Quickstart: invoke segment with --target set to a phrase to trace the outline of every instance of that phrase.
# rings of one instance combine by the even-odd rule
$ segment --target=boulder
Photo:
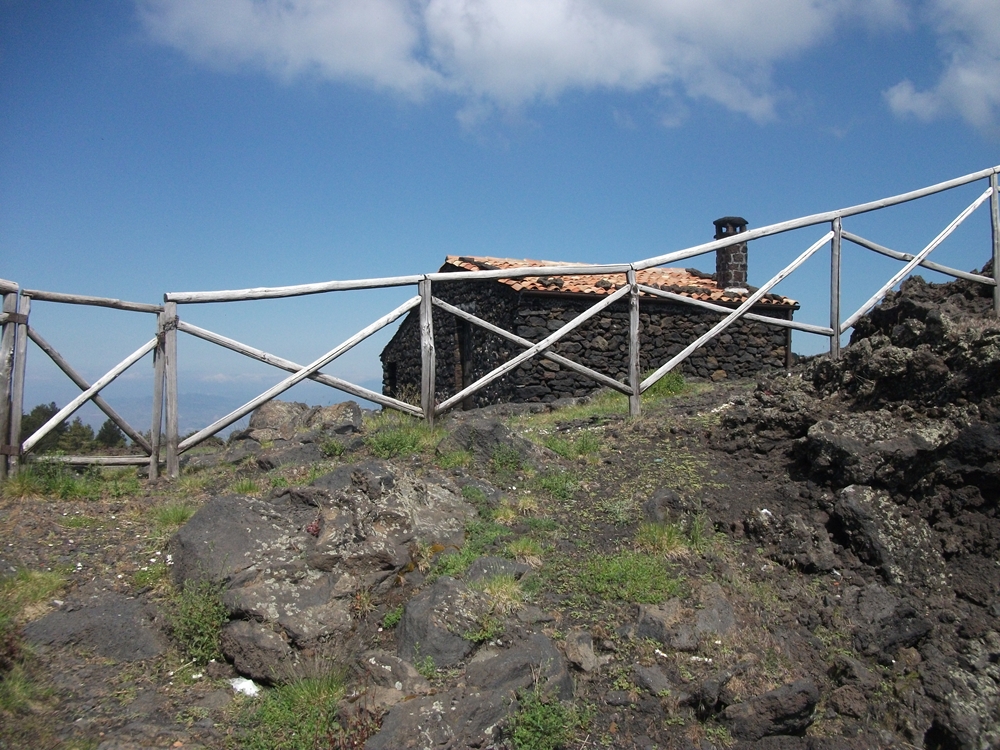
[[[258,467],[265,472],[287,465],[306,466],[319,461],[324,457],[320,447],[312,443],[304,443],[284,447],[262,450],[256,457]]]
[[[479,629],[481,620],[489,610],[488,604],[480,593],[472,590],[459,581],[446,576],[438,579],[428,588],[411,599],[406,605],[402,619],[397,629],[397,656],[413,663],[429,658],[436,668],[445,668],[456,665],[468,656],[475,648],[475,643],[463,636]]]
[[[926,463],[936,450],[952,440],[956,434],[956,428],[948,420],[930,420],[915,422],[907,422],[884,410],[874,412],[846,413],[834,419],[818,421],[809,428],[803,449],[813,471],[817,474],[828,478],[837,486],[877,484],[893,487],[903,482],[914,465]]]
[[[206,579],[215,582],[227,581],[238,573],[275,555],[281,556],[291,537],[295,537],[298,532],[296,521],[303,521],[315,514],[302,515],[306,511],[300,511],[301,518],[284,516],[272,502],[243,496],[230,495],[213,498],[203,505],[171,539],[167,547],[173,558],[172,574],[175,584],[181,585],[188,580]]]
[[[635,631],[638,638],[649,638],[674,651],[692,652],[698,649],[699,638],[695,630],[693,610],[686,609],[679,598],[669,599],[664,605],[639,605],[638,617]]]
[[[517,691],[536,689],[565,701],[573,697],[573,682],[565,659],[553,641],[543,634],[533,633],[507,643],[503,646],[490,646],[482,649],[471,659],[466,669],[466,681],[468,685],[489,690],[510,697]]]
[[[368,739],[364,746],[365,750],[436,750],[446,748],[491,748],[499,736],[502,723],[512,709],[509,696],[486,690],[460,687],[440,694],[403,701],[393,706],[383,718],[380,731]]]
[[[787,567],[798,569],[808,573],[828,572],[834,569],[838,563],[828,531],[821,525],[808,523],[801,515],[793,513],[780,517],[768,510],[759,509],[744,518],[744,527],[748,534],[759,540],[765,547],[768,557]]]
[[[365,676],[364,682],[369,682],[375,685],[394,689],[400,691],[406,696],[431,694],[432,690],[430,684],[427,679],[420,675],[412,664],[396,656],[383,651],[374,650],[363,653],[359,660],[359,665]]]
[[[240,436],[260,442],[269,442],[306,437],[311,442],[316,433],[337,434],[348,434],[360,430],[362,422],[362,411],[359,405],[352,400],[324,407],[311,407],[301,402],[288,402],[275,399],[264,403],[253,412],[247,429]]]
[[[294,651],[283,638],[271,629],[258,622],[238,620],[227,623],[221,630],[219,642],[221,651],[233,664],[239,673],[253,680],[267,684],[272,684],[284,681],[290,675],[289,664],[294,658]]]
[[[564,650],[568,661],[585,673],[593,672],[600,666],[600,662],[593,649],[593,641],[590,633],[580,628],[573,628],[566,636],[564,644]]]
[[[702,586],[699,590],[697,595],[700,607],[697,611],[695,621],[695,632],[700,637],[713,637],[725,635],[730,632],[735,625],[735,613],[720,584],[712,582]]]
[[[174,559],[173,572],[176,584],[204,578],[224,585],[223,600],[233,617],[252,620],[287,639],[294,648],[307,648],[352,630],[351,597],[358,591],[388,586],[410,562],[410,544],[461,544],[465,522],[475,511],[458,496],[453,485],[444,486],[406,471],[393,472],[385,462],[372,461],[341,467],[304,488],[291,488],[272,498],[229,496],[211,499],[178,531],[167,546]],[[247,645],[247,653],[258,653],[257,645]],[[240,648],[233,644],[229,650],[239,654]],[[243,632],[234,628],[233,637]]]
[[[502,575],[508,575],[519,579],[531,570],[531,567],[525,564],[503,558],[491,556],[477,558],[471,565],[464,575],[465,580],[472,582],[480,581]]]
[[[814,710],[819,698],[819,692],[815,683],[807,679],[802,679],[737,704],[726,707],[720,715],[720,719],[730,730],[735,739],[753,741],[772,735],[801,734],[812,723]]]

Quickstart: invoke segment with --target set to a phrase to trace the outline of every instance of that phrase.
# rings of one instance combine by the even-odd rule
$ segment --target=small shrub
[[[711,545],[715,537],[714,527],[710,518],[705,513],[699,513],[690,519],[688,530],[688,542],[692,550],[701,553],[707,550]]]
[[[367,427],[372,431],[364,440],[365,444],[375,456],[386,459],[413,454],[433,447],[439,440],[440,435],[422,421],[407,415],[391,411],[383,411],[383,413],[372,419]]]
[[[463,633],[462,637],[466,640],[479,644],[486,643],[494,640],[502,634],[504,630],[502,621],[495,617],[487,615],[480,618],[477,622],[477,628]]]
[[[167,580],[168,566],[164,563],[154,563],[137,570],[132,576],[132,580],[135,587],[140,589],[151,588],[155,587]]]
[[[510,533],[508,529],[496,522],[484,521],[478,521],[467,524],[466,529],[466,540],[462,548],[451,554],[445,554],[438,556],[428,575],[429,580],[445,575],[454,577],[460,576],[465,572],[475,559],[488,551],[499,541]]]
[[[0,577],[0,711],[19,711],[38,696],[41,689],[31,678],[25,666],[26,653],[18,633],[18,628],[30,609],[50,599],[65,585],[65,579],[58,573],[22,570],[13,575]]]
[[[621,495],[608,498],[599,503],[599,508],[608,515],[614,524],[618,526],[626,526],[632,522],[636,513],[637,507],[635,500],[631,497],[627,495]]]
[[[546,447],[564,458],[569,459],[575,457],[575,453],[573,443],[566,438],[558,435],[553,435],[545,438],[543,443]]]
[[[599,452],[601,444],[599,437],[595,434],[591,432],[584,432],[575,440],[575,449],[578,456],[584,456],[593,454]]]
[[[478,505],[487,502],[488,499],[486,493],[479,487],[470,484],[462,487],[462,494],[463,498],[474,504]]]
[[[568,745],[582,722],[579,712],[572,706],[562,703],[556,697],[544,695],[537,687],[533,691],[524,693],[519,696],[519,709],[510,722],[511,737],[515,750],[558,750]]]
[[[290,484],[289,480],[285,477],[281,476],[277,476],[270,479],[270,485],[272,489],[278,490],[288,488]]]
[[[395,628],[401,620],[404,612],[404,605],[399,605],[399,606],[387,612],[384,616],[382,622],[382,626],[388,629]]]
[[[323,442],[320,447],[324,456],[330,458],[339,458],[346,452],[346,445],[341,441],[334,439],[330,439]]]
[[[437,669],[433,657],[429,655],[422,657],[415,655],[413,664],[419,674],[426,679],[431,680],[435,679],[437,675]]]
[[[638,603],[658,603],[680,592],[680,580],[669,577],[662,559],[642,552],[624,551],[612,556],[595,558],[588,561],[579,577],[581,587],[586,591],[604,600],[619,600]]]
[[[479,487],[470,484],[462,487],[462,497],[467,501],[476,507],[480,515],[485,517],[489,516],[491,510],[488,498],[485,492]]]
[[[572,459],[598,452],[600,448],[600,439],[591,432],[584,432],[574,440],[556,435],[550,436],[544,440],[544,445],[554,452],[566,459]]]
[[[221,586],[206,580],[198,581],[188,580],[180,591],[175,593],[168,602],[167,615],[174,636],[188,656],[197,663],[203,664],[213,659],[221,658],[219,647],[219,632],[228,619],[228,613],[222,601]]]
[[[519,515],[525,516],[534,514],[538,511],[540,506],[536,497],[530,494],[521,494],[515,502],[515,507]]]
[[[359,589],[352,597],[350,606],[351,614],[357,619],[366,619],[369,614],[374,611],[375,607],[374,597],[372,593],[369,589]]]
[[[124,468],[116,470],[105,470],[104,479],[107,494],[114,499],[136,495],[141,491],[141,484],[135,468]]]
[[[41,476],[29,466],[21,468],[16,475],[5,480],[2,485],[2,494],[5,499],[16,500],[29,500],[41,498],[46,490]]]
[[[518,518],[518,514],[516,509],[508,503],[504,503],[493,512],[493,520],[495,523],[507,526],[511,526],[515,524]]]

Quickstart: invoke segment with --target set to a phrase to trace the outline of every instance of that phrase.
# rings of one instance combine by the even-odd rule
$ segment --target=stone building
[[[627,284],[625,274],[550,277],[546,276],[434,283],[433,296],[533,342],[539,341],[606,296]],[[762,370],[785,368],[790,362],[791,330],[742,319],[682,362],[679,370],[687,376],[716,379],[749,376]],[[435,307],[433,312],[437,401],[451,396],[523,350],[518,345]],[[747,244],[737,243],[716,252],[716,274],[708,274],[692,269],[656,268],[637,272],[637,283],[735,309],[755,290],[747,285]],[[643,372],[657,368],[721,319],[719,313],[643,293],[640,297],[640,367]],[[556,343],[550,350],[625,383],[628,377],[628,298],[616,302]],[[601,387],[594,380],[536,356],[465,400],[465,408],[504,402],[552,401],[561,397],[586,395]],[[419,315],[416,309],[408,315],[382,353],[383,393],[415,403],[419,400],[421,373]],[[483,257],[447,256],[441,272],[507,269],[576,263]],[[767,294],[752,308],[753,313],[790,320],[799,303],[782,296]],[[716,220],[716,239],[743,231],[747,223],[737,216]]]

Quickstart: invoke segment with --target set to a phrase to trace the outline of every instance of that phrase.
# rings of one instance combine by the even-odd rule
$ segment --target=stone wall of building
[[[436,393],[439,402],[515,356],[522,348],[480,327],[465,322],[435,306],[433,313],[433,321],[436,363]],[[415,309],[404,320],[394,337],[382,352],[383,374],[383,393],[414,404],[419,404],[421,381],[421,363],[419,313]],[[514,331],[518,293],[506,286],[495,282],[437,282],[432,289],[434,295],[507,331]],[[474,395],[467,405],[480,406],[513,401],[514,393],[509,376],[494,381]],[[462,348],[468,348],[471,354],[463,364]]]
[[[591,297],[518,293],[499,283],[457,282],[453,284],[435,284],[434,295],[536,343],[598,301]],[[688,358],[679,368],[687,376],[717,379],[749,376],[766,369],[785,368],[789,331],[746,320],[740,321]],[[437,360],[436,387],[438,400],[444,399],[524,349],[476,326],[465,327],[454,316],[435,308],[434,321]],[[720,315],[674,302],[644,299],[640,303],[640,368],[644,372],[657,368],[720,320]],[[570,333],[553,347],[553,351],[623,382],[628,378],[628,302],[623,299]],[[467,402],[468,407],[511,401],[549,401],[568,396],[584,396],[601,387],[594,381],[537,356],[486,387]],[[419,399],[420,377],[419,317],[415,311],[404,322],[383,353],[383,392],[415,402]],[[754,311],[787,318],[789,310],[764,306]],[[467,353],[463,367],[463,347]]]

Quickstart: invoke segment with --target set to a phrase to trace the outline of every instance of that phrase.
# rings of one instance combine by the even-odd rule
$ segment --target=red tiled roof
[[[740,303],[746,300],[752,292],[742,293],[728,292],[718,286],[713,278],[692,269],[662,268],[652,268],[636,271],[636,279],[639,284],[656,288],[700,300],[718,303]],[[517,291],[602,295],[611,294],[626,284],[626,277],[624,273],[616,274],[560,276],[534,276],[497,280]],[[470,271],[548,266],[585,266],[589,264],[523,259],[513,259],[476,256],[447,256],[441,271],[463,270]],[[767,294],[757,304],[797,306],[797,301],[779,295]],[[651,297],[648,293],[642,292],[642,296]]]

